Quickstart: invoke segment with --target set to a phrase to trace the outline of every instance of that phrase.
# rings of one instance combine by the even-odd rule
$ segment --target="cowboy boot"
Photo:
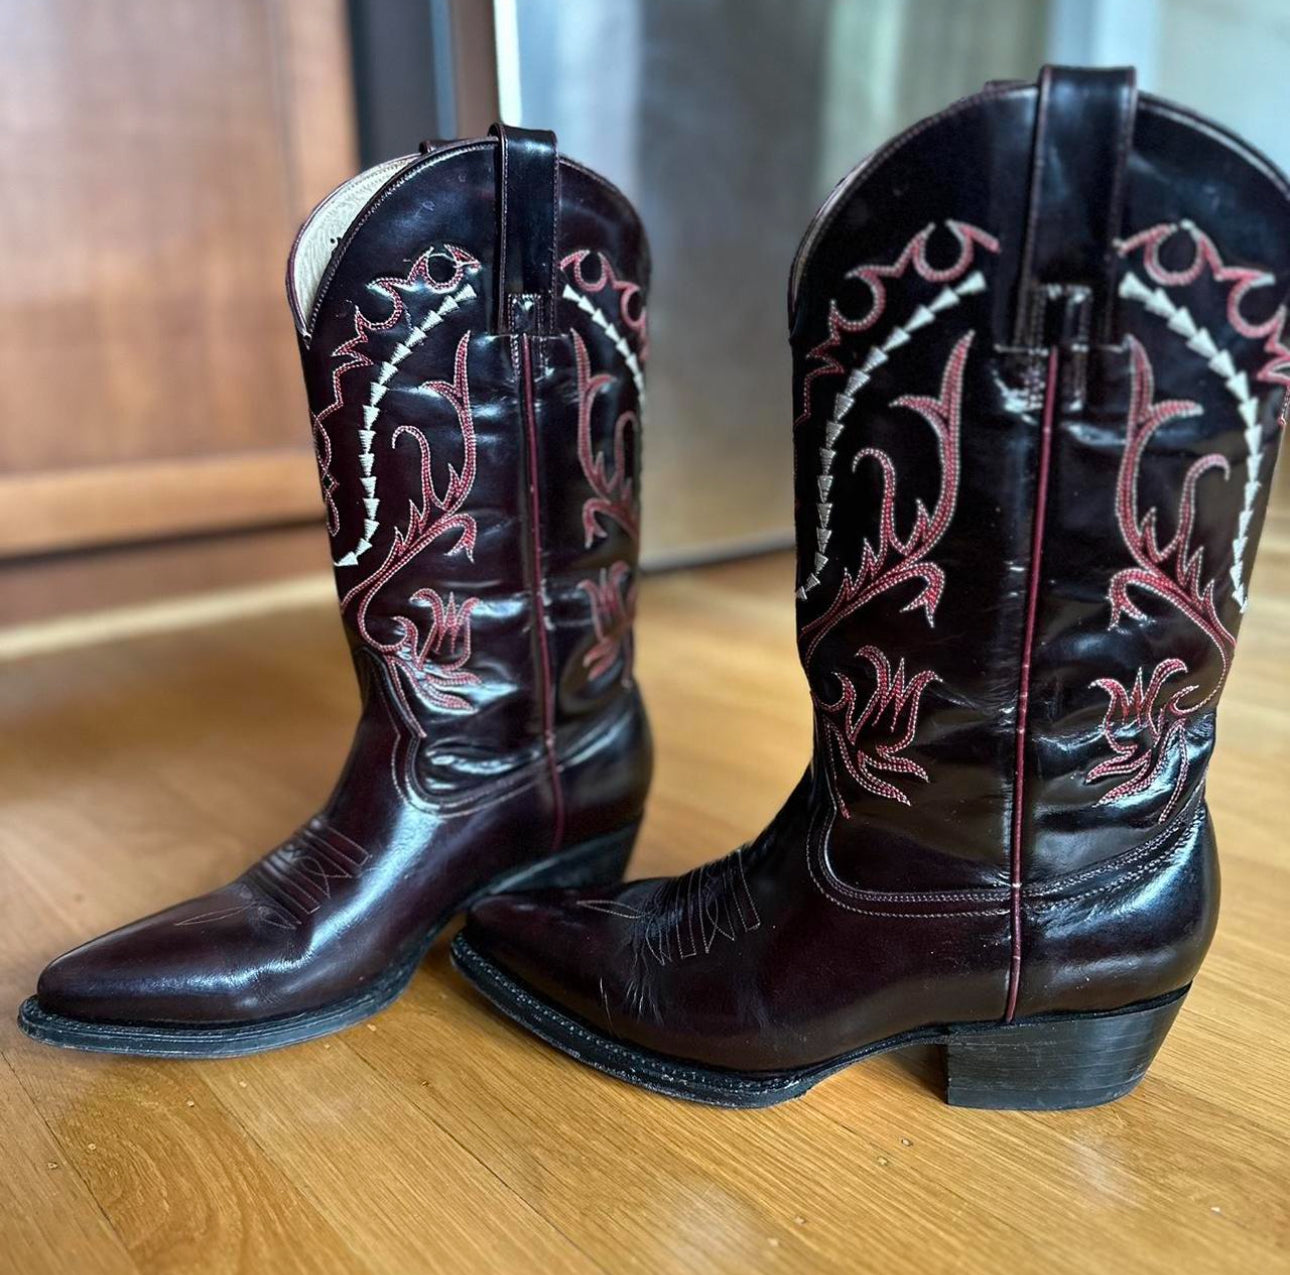
[[[1025,1108],[1079,1107],[1117,1098],[1140,1080],[1172,1022],[1209,945],[1219,901],[1215,841],[1203,794],[1219,698],[1229,672],[1270,483],[1290,367],[1284,299],[1290,275],[1290,190],[1271,164],[1219,126],[1135,90],[1132,72],[1046,68],[1036,85],[996,85],[911,129],[851,172],[815,217],[792,270],[799,650],[815,706],[812,765],[767,829],[729,857],[679,877],[589,891],[489,899],[475,908],[452,953],[462,972],[505,1012],[545,1040],[605,1072],[670,1095],[736,1107],[773,1104],[868,1055],[926,1041],[944,1046],[952,1104]]]
[[[647,247],[635,212],[615,187],[557,154],[553,134],[497,128],[495,138],[453,144],[374,168],[333,191],[302,226],[287,271],[306,379],[342,617],[362,689],[362,711],[345,771],[323,810],[231,884],[104,936],[53,961],[19,1015],[26,1032],[50,1043],[115,1052],[203,1057],[253,1052],[333,1032],[380,1010],[399,995],[438,931],[471,901],[499,888],[619,880],[633,845],[651,772],[650,735],[632,675],[632,630],[639,531],[637,466],[646,336]]]

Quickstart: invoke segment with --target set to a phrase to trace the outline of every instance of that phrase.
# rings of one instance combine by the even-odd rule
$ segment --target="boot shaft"
[[[639,456],[649,261],[640,222],[624,197],[604,180],[557,154],[553,135],[497,128],[490,139],[452,144],[363,173],[324,201],[302,228],[288,268],[343,619],[369,702],[404,741],[395,769],[400,786],[415,797],[500,780],[548,753],[554,773],[563,754],[612,714],[638,710],[632,686],[632,627],[639,542]]]
[[[839,814],[829,850],[839,871],[881,889],[934,880],[947,888],[1039,880],[1113,859],[1198,811],[1221,689],[1230,669],[1280,436],[1290,359],[1283,335],[1290,268],[1290,209],[1285,181],[1262,157],[1209,121],[1134,91],[1131,73],[1047,69],[1038,85],[994,87],[917,126],[866,161],[833,194],[802,243],[792,282],[800,652],[816,704],[816,770]]]

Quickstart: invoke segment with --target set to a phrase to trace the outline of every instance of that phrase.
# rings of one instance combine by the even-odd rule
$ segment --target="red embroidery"
[[[1097,679],[1093,684],[1108,695],[1108,706],[1101,726],[1106,743],[1114,755],[1088,770],[1088,782],[1125,777],[1102,796],[1097,804],[1108,804],[1135,794],[1153,785],[1163,772],[1172,754],[1177,753],[1178,772],[1169,800],[1159,818],[1163,820],[1180,798],[1189,769],[1185,734],[1186,714],[1178,711],[1176,700],[1196,690],[1194,684],[1175,691],[1163,706],[1159,702],[1165,681],[1176,674],[1187,675],[1187,665],[1181,660],[1172,658],[1159,662],[1144,688],[1143,671],[1139,668],[1131,690],[1112,678]],[[1146,739],[1123,740],[1119,733],[1127,730],[1139,735],[1145,732]]]
[[[918,276],[931,283],[947,283],[959,279],[971,268],[978,247],[993,253],[999,252],[999,242],[994,236],[965,222],[949,219],[944,224],[957,240],[959,251],[957,259],[946,268],[934,268],[927,259],[927,245],[936,228],[935,222],[930,224],[911,238],[894,263],[861,265],[848,272],[844,278],[861,280],[870,292],[870,304],[867,312],[857,316],[843,315],[835,300],[830,302],[827,338],[805,356],[822,364],[803,377],[801,410],[793,425],[801,425],[810,416],[810,389],[816,378],[843,373],[845,369],[835,356],[845,337],[867,330],[879,320],[887,305],[886,281],[903,277],[912,266]]]
[[[1274,275],[1262,268],[1227,266],[1210,237],[1189,220],[1178,223],[1162,223],[1137,233],[1119,242],[1118,249],[1122,257],[1142,248],[1143,265],[1152,281],[1164,286],[1185,286],[1195,282],[1206,269],[1216,281],[1227,285],[1226,317],[1229,325],[1246,339],[1266,338],[1262,349],[1271,357],[1255,374],[1257,380],[1290,387],[1290,350],[1283,339],[1288,312],[1284,304],[1278,306],[1266,320],[1252,322],[1244,317],[1241,308],[1247,292],[1276,283]],[[1193,260],[1183,269],[1171,270],[1160,259],[1161,247],[1180,230],[1185,231],[1194,242]]]
[[[595,397],[616,380],[611,373],[603,372],[592,375],[586,345],[576,330],[572,333],[577,380],[578,411],[577,432],[578,455],[583,475],[594,494],[583,503],[583,521],[586,546],[590,546],[597,537],[609,534],[601,519],[608,518],[618,523],[634,543],[639,540],[639,517],[634,500],[634,485],[627,466],[626,450],[628,429],[634,437],[640,425],[636,411],[626,411],[619,415],[614,426],[612,445],[612,472],[608,469],[605,455],[594,450],[592,438],[592,417]]]
[[[1142,248],[1144,269],[1150,281],[1158,285],[1154,289],[1127,269],[1119,287],[1121,297],[1140,304],[1167,324],[1168,331],[1185,340],[1187,349],[1200,357],[1234,400],[1243,422],[1247,456],[1247,479],[1244,486],[1242,508],[1232,545],[1233,558],[1229,573],[1235,601],[1243,612],[1248,605],[1244,560],[1256,499],[1261,488],[1265,443],[1258,397],[1251,393],[1246,372],[1238,369],[1229,348],[1221,348],[1207,329],[1197,323],[1186,307],[1175,303],[1165,292],[1164,287],[1191,286],[1208,270],[1213,278],[1228,286],[1225,311],[1228,325],[1239,338],[1264,339],[1263,352],[1272,356],[1255,375],[1255,380],[1284,387],[1290,384],[1290,352],[1283,342],[1287,308],[1282,305],[1264,322],[1252,323],[1241,314],[1242,301],[1249,290],[1274,283],[1273,275],[1261,269],[1225,266],[1212,241],[1189,220],[1178,224],[1162,223],[1123,240],[1117,245],[1122,257]],[[1181,228],[1191,237],[1193,248],[1191,263],[1180,271],[1167,268],[1160,259],[1161,247]],[[1290,394],[1283,389],[1279,423],[1284,429]]]
[[[455,692],[457,688],[479,684],[479,678],[464,667],[470,656],[470,615],[478,600],[471,597],[459,605],[451,594],[446,603],[434,589],[416,590],[408,599],[428,605],[431,615],[430,629],[423,640],[416,620],[400,614],[391,620],[399,636],[393,641],[381,641],[368,627],[369,606],[382,588],[430,545],[454,530],[459,536],[448,552],[472,558],[476,537],[475,519],[463,510],[476,476],[476,442],[467,375],[468,332],[461,337],[455,353],[453,382],[429,381],[422,387],[445,398],[453,408],[458,424],[462,450],[461,469],[449,463],[447,483],[441,495],[434,483],[431,447],[421,429],[401,424],[390,438],[393,447],[405,436],[416,442],[420,455],[420,505],[410,500],[407,529],[397,530],[383,564],[341,598],[342,612],[353,605],[355,626],[366,645],[385,662],[401,713],[410,729],[420,738],[426,736],[405,694],[408,686],[423,703],[454,711],[470,711],[471,702]]]
[[[840,792],[834,756],[862,789],[876,796],[910,804],[907,794],[880,776],[879,772],[909,776],[926,782],[929,774],[922,766],[902,754],[911,743],[917,730],[921,698],[928,685],[940,680],[936,673],[927,669],[908,679],[903,658],[893,672],[884,652],[869,644],[857,651],[874,669],[875,686],[863,708],[859,708],[859,696],[849,677],[837,674],[842,694],[832,705],[813,695],[817,708],[834,720],[824,720],[825,742],[834,781],[833,792]],[[889,740],[865,746],[860,737],[867,729],[870,735],[883,728],[884,718]],[[842,817],[849,818],[849,810],[844,800],[837,798]]]
[[[1197,483],[1204,474],[1216,468],[1228,476],[1228,461],[1216,452],[1200,457],[1188,468],[1180,495],[1174,534],[1163,547],[1159,544],[1158,511],[1153,507],[1141,513],[1137,488],[1144,451],[1154,434],[1169,421],[1201,414],[1200,404],[1186,400],[1154,401],[1154,372],[1143,346],[1130,336],[1131,384],[1128,436],[1118,475],[1116,517],[1122,538],[1135,564],[1115,573],[1108,587],[1112,629],[1125,617],[1146,619],[1130,591],[1140,589],[1166,602],[1192,623],[1213,643],[1221,659],[1221,672],[1213,689],[1190,704],[1183,702],[1199,690],[1195,682],[1166,692],[1165,682],[1189,671],[1184,661],[1173,657],[1160,662],[1146,681],[1140,668],[1130,690],[1114,678],[1101,678],[1092,683],[1109,696],[1102,731],[1113,756],[1090,769],[1088,781],[1121,776],[1123,781],[1101,796],[1099,805],[1141,793],[1157,780],[1174,751],[1179,757],[1178,772],[1168,801],[1158,817],[1163,821],[1176,805],[1187,779],[1186,730],[1187,722],[1217,696],[1227,676],[1236,640],[1218,616],[1214,599],[1215,581],[1203,577],[1203,548],[1191,548],[1195,524]],[[1119,733],[1126,729],[1139,732],[1139,739],[1124,740]]]
[[[876,546],[864,542],[860,566],[854,574],[844,568],[841,583],[831,607],[802,628],[801,637],[809,640],[802,660],[808,667],[819,643],[838,623],[880,595],[908,580],[920,580],[923,588],[901,611],[923,610],[930,626],[945,585],[944,571],[927,557],[947,530],[956,506],[960,474],[960,423],[964,369],[974,334],[967,333],[956,342],[944,369],[938,398],[914,395],[899,397],[892,405],[909,408],[921,415],[936,436],[942,486],[931,514],[919,500],[912,528],[903,539],[897,531],[895,513],[897,471],[888,453],[870,446],[859,451],[855,461],[872,460],[882,471],[879,535]]]
[[[842,581],[830,609],[802,629],[802,639],[810,638],[802,660],[807,669],[822,638],[842,620],[903,581],[918,580],[923,587],[902,611],[922,609],[930,627],[945,586],[944,570],[927,558],[948,528],[956,507],[960,473],[960,425],[964,369],[974,334],[969,332],[956,341],[943,371],[938,398],[911,394],[894,400],[893,406],[906,407],[924,418],[936,438],[941,477],[940,491],[932,513],[918,500],[911,530],[903,538],[897,529],[895,509],[898,475],[891,457],[879,448],[865,447],[856,454],[855,467],[864,459],[878,464],[882,477],[877,545],[864,541],[860,565],[854,576],[844,568]],[[909,804],[908,795],[882,774],[902,775],[927,782],[927,770],[903,754],[915,738],[922,696],[928,686],[940,679],[932,669],[908,676],[903,657],[893,671],[888,657],[874,645],[866,645],[856,652],[873,668],[874,688],[862,708],[855,684],[839,673],[840,697],[831,704],[813,695],[824,734],[834,801],[845,819],[850,812],[840,793],[838,762],[855,783],[874,796]],[[876,743],[872,738],[884,730],[887,737]]]
[[[623,411],[615,418],[609,456],[594,446],[592,428],[596,396],[618,382],[610,372],[592,373],[587,345],[580,333],[572,332],[577,383],[577,451],[582,474],[593,494],[583,502],[582,516],[586,548],[608,533],[607,521],[616,522],[634,545],[640,540],[640,518],[634,481],[628,461],[628,446],[636,447],[640,425],[638,410]],[[582,248],[564,257],[559,265],[582,294],[612,291],[618,299],[618,319],[635,336],[640,357],[615,325],[586,297],[566,283],[564,295],[575,302],[613,345],[631,375],[640,401],[644,391],[642,364],[648,353],[647,316],[640,285],[619,278],[606,254]],[[606,675],[622,659],[621,681],[625,687],[632,683],[632,630],[637,592],[628,563],[618,560],[598,576],[578,582],[590,605],[594,638],[581,660],[593,679]],[[599,273],[589,278],[584,267],[591,256],[598,261]]]
[[[647,312],[639,284],[620,278],[605,253],[581,249],[567,255],[560,263],[561,269],[568,273],[578,288],[586,293],[599,293],[608,285],[617,296],[619,313],[622,322],[637,336],[641,361],[648,357],[648,331]],[[584,269],[585,261],[593,255],[599,262],[599,274],[593,279],[587,279]]]
[[[382,277],[369,284],[370,289],[387,299],[391,305],[390,315],[381,320],[368,320],[355,304],[353,318],[354,335],[335,349],[331,358],[344,360],[332,369],[332,400],[313,416],[312,424],[326,507],[329,534],[336,535],[339,529],[339,514],[333,495],[339,485],[330,471],[334,450],[323,422],[345,405],[342,381],[343,374],[356,368],[373,366],[374,360],[362,349],[371,334],[388,331],[402,319],[405,313],[405,304],[401,294],[411,288],[425,286],[438,295],[450,293],[460,286],[467,271],[474,272],[480,268],[480,262],[468,252],[451,244],[441,249],[432,248],[423,253],[404,277]],[[438,280],[429,272],[432,260],[446,260],[452,263],[452,272],[446,280]]]
[[[632,681],[632,632],[636,603],[636,585],[631,579],[630,567],[626,562],[616,561],[609,569],[600,571],[599,580],[585,579],[577,586],[587,594],[591,609],[595,640],[581,660],[592,678],[599,678],[611,670],[622,655],[623,661],[621,681],[624,686],[630,686]]]

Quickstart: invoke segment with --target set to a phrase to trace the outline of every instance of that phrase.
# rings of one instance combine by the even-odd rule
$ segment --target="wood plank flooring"
[[[41,1048],[19,1034],[12,1016],[45,961],[80,940],[228,878],[307,816],[325,797],[348,742],[356,700],[334,610],[314,605],[0,663],[0,1272],[43,1272],[794,1271],[1290,1271],[1290,1014],[1290,869],[1282,804],[1290,755],[1290,527],[1273,521],[1255,578],[1254,599],[1220,717],[1220,745],[1209,788],[1224,857],[1224,913],[1209,962],[1150,1076],[1128,1100],[1098,1110],[1050,1115],[951,1111],[936,1094],[933,1055],[879,1059],[839,1075],[799,1102],[765,1112],[729,1112],[669,1102],[598,1076],[537,1045],[498,1017],[451,973],[442,942],[392,1010],[338,1037],[251,1059],[189,1064],[108,1058]],[[809,709],[793,646],[790,562],[784,556],[647,580],[641,604],[639,670],[657,730],[658,779],[632,873],[674,872],[726,851],[757,830],[789,789],[809,755]]]

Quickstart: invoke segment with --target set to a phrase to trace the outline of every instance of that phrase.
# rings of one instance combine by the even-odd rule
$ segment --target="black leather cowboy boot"
[[[1177,1012],[1210,942],[1219,894],[1214,838],[1203,795],[1217,705],[1232,659],[1290,385],[1285,298],[1290,275],[1290,190],[1269,162],[1221,128],[1169,103],[1136,95],[1131,72],[1046,69],[1037,85],[994,86],[907,132],[850,173],[807,231],[792,276],[800,652],[816,707],[814,761],[769,828],[733,855],[678,878],[575,893],[489,899],[474,910],[453,954],[462,971],[507,1014],[571,1055],[625,1080],[675,1096],[740,1107],[776,1103],[867,1055],[923,1041],[945,1046],[950,1102],[969,1106],[1078,1107],[1119,1097],[1139,1081]]]
[[[650,735],[632,676],[632,630],[639,529],[637,465],[646,339],[647,249],[637,216],[616,188],[556,153],[552,134],[495,129],[498,138],[452,144],[367,171],[330,194],[301,228],[287,272],[300,340],[343,619],[362,687],[363,709],[347,766],[325,809],[230,885],[104,936],[52,962],[19,1015],[24,1030],[40,1039],[77,1048],[200,1057],[257,1051],[334,1031],[375,1012],[399,995],[438,930],[470,901],[499,888],[619,879],[631,851],[651,772]]]

